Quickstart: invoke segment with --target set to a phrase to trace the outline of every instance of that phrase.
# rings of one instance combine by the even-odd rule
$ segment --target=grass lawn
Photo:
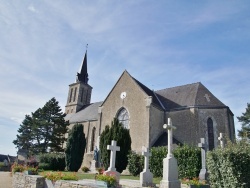
[[[77,172],[76,174],[79,179],[95,179],[95,174],[89,173]],[[139,176],[123,175],[121,175],[120,178],[121,179],[139,180]],[[162,178],[161,177],[159,178],[153,178],[153,183],[158,184],[159,184]],[[39,175],[43,175],[43,173],[52,172],[50,171],[43,171],[45,172],[40,172]],[[62,173],[69,174],[73,172],[71,172],[64,172]]]

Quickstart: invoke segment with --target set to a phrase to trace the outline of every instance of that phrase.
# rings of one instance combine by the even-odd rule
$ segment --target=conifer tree
[[[17,131],[21,133],[17,135],[17,139],[12,142],[19,148],[26,149],[31,153],[35,154],[48,152],[48,150],[56,152],[64,152],[63,144],[66,140],[64,135],[67,133],[67,127],[69,124],[64,118],[66,115],[61,110],[55,98],[50,99],[43,107],[38,109],[30,115],[26,115],[24,120]]]
[[[65,154],[66,166],[67,170],[77,172],[81,166],[83,159],[84,151],[86,146],[86,142],[85,135],[83,131],[83,125],[79,124],[75,124],[71,130],[70,130],[65,151],[66,156]]]
[[[101,161],[106,169],[109,167],[110,163],[110,152],[111,151],[107,150],[107,145],[110,145],[112,140],[118,141],[117,142],[117,144],[120,148],[120,152],[119,150],[116,154],[116,162],[115,166],[117,171],[121,173],[124,169],[125,170],[128,163],[128,155],[131,150],[131,138],[129,132],[129,130],[124,128],[117,118],[114,118],[114,119],[111,124],[111,128],[107,125],[102,133],[100,137],[100,143],[101,157]]]
[[[250,139],[250,104],[248,103],[247,105],[246,112],[241,114],[243,115],[239,117],[237,117],[238,121],[242,123],[242,127],[241,130],[238,131],[238,136],[244,139]]]

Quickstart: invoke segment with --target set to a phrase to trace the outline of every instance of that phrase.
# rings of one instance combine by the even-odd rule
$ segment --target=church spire
[[[87,65],[87,49],[85,53],[85,55],[81,66],[80,68],[78,73],[77,71],[76,82],[82,82],[86,84],[88,84],[88,80]]]

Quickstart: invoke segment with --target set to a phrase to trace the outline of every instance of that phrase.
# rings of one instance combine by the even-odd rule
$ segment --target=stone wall
[[[56,181],[55,185],[54,185],[49,181],[45,181],[45,179],[43,176],[35,175],[26,175],[23,173],[18,173],[18,172],[13,175],[13,188],[96,188],[96,186],[95,184],[89,185],[91,184],[87,185],[78,184],[77,182],[61,181],[62,180]]]
[[[13,188],[44,188],[44,186],[45,178],[43,176],[33,175],[25,175],[24,173],[20,173],[16,172],[13,176]]]

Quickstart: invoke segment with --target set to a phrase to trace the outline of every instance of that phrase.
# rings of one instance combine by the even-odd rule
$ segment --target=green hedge
[[[163,175],[163,160],[167,155],[167,148],[165,147],[152,147],[151,150],[151,156],[149,162],[149,167],[151,172],[152,172],[154,177],[162,177]]]
[[[230,143],[223,149],[219,148],[215,150],[211,151],[207,153],[207,166],[209,173],[209,180],[211,187],[220,187],[229,188],[233,187],[242,188],[246,188],[250,187],[250,150],[250,144],[242,141],[234,144]]]
[[[144,157],[142,155],[136,154],[133,150],[128,156],[128,169],[131,175],[136,176],[137,176],[143,171],[144,161]]]
[[[187,145],[182,145],[184,146],[178,147],[176,148],[173,153],[176,159],[177,159],[179,171],[179,178],[191,178],[198,177],[201,167],[201,153],[199,148]],[[153,173],[154,177],[162,177],[163,171],[163,160],[167,155],[167,148],[165,147],[153,147],[152,146],[151,151],[152,156],[150,157],[149,166],[151,172]],[[128,162],[129,167],[128,168],[131,174],[135,176],[139,175],[139,173],[143,170],[144,164],[144,157],[140,155],[135,153],[131,153],[129,156],[129,164]]]
[[[63,153],[46,153],[44,154],[40,154],[38,155],[39,161],[39,169],[48,170],[58,171],[62,171],[64,170],[66,165],[65,164],[65,154]]]
[[[179,147],[174,150],[174,155],[177,160],[179,173],[179,178],[183,179],[184,178],[193,179],[191,178],[198,177],[199,175],[199,174],[201,167],[201,152],[200,148],[184,144],[182,147]]]

